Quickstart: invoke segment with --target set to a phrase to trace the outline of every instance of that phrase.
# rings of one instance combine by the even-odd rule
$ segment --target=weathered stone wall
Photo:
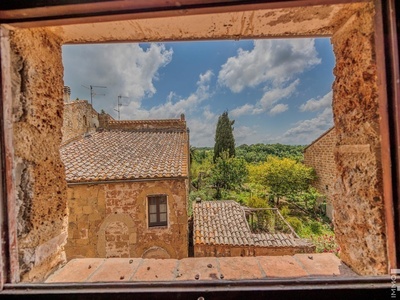
[[[334,69],[335,80],[333,86],[333,107],[335,127],[337,134],[337,146],[335,150],[335,157],[338,176],[335,185],[333,199],[335,231],[337,241],[341,248],[341,259],[360,274],[387,274],[388,263],[387,259],[385,230],[385,218],[383,208],[382,173],[380,147],[380,137],[376,66],[374,46],[374,6],[370,3],[366,8],[359,11],[350,18],[332,37],[332,41],[336,58],[336,65]]]
[[[313,168],[316,172],[317,176],[317,180],[313,182],[313,186],[322,194],[326,196],[327,203],[326,206],[326,215],[332,220],[333,215],[332,206],[332,195],[336,174],[336,168],[334,156],[334,152],[336,145],[336,132],[334,128],[332,128],[326,132],[305,149],[304,154],[304,164]]]
[[[62,130],[62,143],[67,143],[75,138],[80,137],[86,133],[95,131],[99,126],[99,119],[98,114],[87,100],[77,100],[64,104],[63,125]]]
[[[14,146],[13,170],[16,193],[17,217],[17,232],[20,274],[23,281],[39,281],[44,279],[56,266],[65,261],[64,246],[67,236],[66,186],[64,167],[60,159],[59,148],[61,141],[61,135],[63,104],[63,69],[61,55],[61,42],[56,36],[42,29],[33,30],[18,30],[10,32],[12,96],[13,148]]]
[[[183,258],[188,256],[188,241],[187,200],[188,180],[165,180],[117,183],[72,185],[68,186],[69,233],[66,251],[68,259],[79,257],[136,257]],[[147,213],[147,195],[168,194],[168,226],[148,228]]]
[[[311,253],[315,252],[315,246],[293,247],[295,246],[285,247],[266,247],[248,246],[244,246],[216,245],[209,245],[196,244],[194,247],[194,257],[232,257],[243,256],[241,257],[250,256],[270,256],[293,255],[299,253]]]

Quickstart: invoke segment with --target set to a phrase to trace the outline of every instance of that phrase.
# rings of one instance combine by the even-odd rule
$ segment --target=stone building
[[[61,157],[66,169],[68,204],[69,215],[68,240],[65,248],[67,259],[78,257],[132,257],[155,258],[183,258],[188,256],[188,220],[187,211],[189,162],[188,158],[189,138],[184,117],[178,120],[114,121],[109,126],[75,140],[61,148]]]
[[[334,153],[336,145],[336,132],[334,127],[327,131],[305,148],[304,153],[304,164],[314,168],[318,178],[312,185],[322,194],[326,196],[326,214],[332,221],[333,213],[332,200],[336,175],[336,166],[334,158]]]
[[[194,257],[214,256],[219,257],[277,255],[293,255],[297,253],[310,253],[315,252],[315,246],[307,240],[299,238],[295,232],[273,232],[256,233],[252,231],[246,218],[246,209],[236,202],[232,200],[221,200],[217,201],[211,201],[195,202],[193,205],[193,235]]]
[[[70,101],[69,96],[70,90],[65,87],[64,90],[64,110],[63,115],[62,138],[62,145],[69,142],[76,138],[78,138],[87,133],[94,132],[99,126],[99,115],[97,112],[87,100],[78,100]]]
[[[330,36],[335,55],[335,61],[332,105],[337,141],[335,152],[337,176],[332,203],[335,210],[335,237],[341,249],[341,259],[359,274],[368,275],[388,274],[392,268],[397,268],[398,255],[398,182],[394,179],[399,177],[398,125],[398,114],[392,109],[397,103],[398,87],[396,81],[398,55],[396,47],[395,8],[394,1],[342,1],[321,5],[321,1],[268,1],[253,3],[210,3],[199,6],[194,3],[189,9],[160,2],[154,6],[131,3],[132,8],[122,7],[118,1],[110,1],[108,8],[92,2],[99,15],[93,17],[93,11],[85,5],[76,4],[62,5],[61,1],[52,1],[53,10],[43,2],[26,5],[18,4],[21,9],[2,10],[0,44],[2,76],[2,160],[1,166],[3,199],[0,209],[7,216],[0,227],[3,239],[1,262],[0,282],[12,283],[7,288],[14,288],[19,281],[41,281],[57,267],[65,262],[64,247],[68,222],[67,206],[68,202],[64,169],[59,152],[63,111],[63,75],[62,46],[68,44],[123,42],[209,40],[247,38],[324,37]]]

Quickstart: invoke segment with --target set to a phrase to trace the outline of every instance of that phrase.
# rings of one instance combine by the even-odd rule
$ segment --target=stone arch
[[[139,257],[146,258],[157,258],[162,259],[173,258],[177,258],[177,254],[175,249],[173,245],[170,245],[160,240],[156,240],[158,241],[144,242],[139,245],[138,243],[137,247],[136,252]]]
[[[115,233],[119,238],[122,242],[126,244],[128,256],[130,256],[130,247],[136,243],[134,228],[134,222],[132,218],[127,214],[113,214],[106,217],[100,227],[98,233],[97,252],[99,257],[107,257],[107,243],[106,236]],[[111,239],[107,242],[113,242]],[[124,254],[126,251],[123,251]],[[121,251],[124,249],[120,249]]]
[[[161,247],[153,246],[144,251],[143,255],[142,253],[142,258],[146,258],[151,259],[149,258],[156,259],[167,259],[171,258],[170,254],[163,248]]]

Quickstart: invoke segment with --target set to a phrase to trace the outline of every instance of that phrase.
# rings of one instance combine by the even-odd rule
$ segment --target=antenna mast
[[[104,94],[98,94],[93,91],[94,88],[108,88],[105,86],[101,86],[89,85],[89,87],[82,85],[84,87],[90,90],[90,102],[92,106],[93,104],[93,96],[100,95],[106,95]]]
[[[121,95],[119,95],[117,101],[117,109],[113,109],[118,112],[118,120],[120,120],[120,108],[122,105],[122,103],[120,103],[121,98],[129,98]]]

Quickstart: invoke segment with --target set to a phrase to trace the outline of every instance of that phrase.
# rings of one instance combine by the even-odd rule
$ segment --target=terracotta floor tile
[[[129,281],[136,271],[139,265],[142,260],[141,258],[109,258],[89,277],[87,281],[92,282]]]
[[[70,261],[61,269],[54,274],[49,277],[46,283],[63,282],[85,282],[89,276],[93,274],[97,269],[105,260],[104,258],[88,258],[84,259],[74,259]]]
[[[171,281],[175,279],[177,260],[175,259],[143,259],[137,270],[134,275],[131,279],[131,281]]]
[[[256,257],[264,271],[267,277],[301,277],[308,276],[307,272],[304,270],[292,256],[262,256]]]
[[[331,275],[329,276],[336,275],[347,275],[345,276],[357,275],[341,262],[341,260],[332,253],[321,253],[313,254],[295,254],[294,257],[296,259],[300,262],[306,271],[312,276]]]
[[[257,259],[254,257],[227,257],[219,260],[219,265],[221,274],[223,274],[223,279],[231,280],[236,279],[255,279],[259,278],[260,279],[265,277],[265,273],[260,266]]]
[[[186,258],[179,261],[178,271],[179,275],[175,280],[220,280],[220,273],[218,269],[218,263],[217,258],[213,257],[206,257],[202,258]]]

